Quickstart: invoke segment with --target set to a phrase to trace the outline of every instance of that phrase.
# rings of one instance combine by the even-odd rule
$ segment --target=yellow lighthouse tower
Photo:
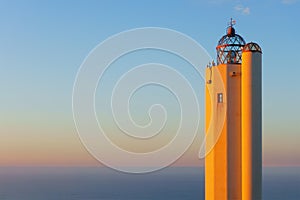
[[[235,32],[232,19],[225,35],[219,40],[217,48],[217,65],[213,64],[209,65],[206,71],[206,145],[205,172],[205,200],[257,200],[261,199],[262,163],[262,129],[261,84],[262,72],[261,48],[255,43],[250,43],[246,44],[245,40]]]

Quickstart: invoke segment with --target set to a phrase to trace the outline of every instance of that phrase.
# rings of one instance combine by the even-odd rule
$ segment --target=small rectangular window
[[[217,99],[218,103],[223,103],[223,93],[218,93],[217,95]]]

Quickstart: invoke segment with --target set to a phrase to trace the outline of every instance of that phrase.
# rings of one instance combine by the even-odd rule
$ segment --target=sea
[[[200,200],[204,199],[204,171],[203,167],[170,167],[156,172],[145,174],[128,174],[120,172],[104,167],[0,167],[0,200]],[[300,167],[263,167],[263,200],[300,200]]]

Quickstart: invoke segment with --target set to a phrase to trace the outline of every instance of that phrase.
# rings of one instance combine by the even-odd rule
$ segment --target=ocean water
[[[140,175],[127,174],[118,172],[104,167],[76,167],[72,168],[64,167],[44,167],[40,168],[34,167],[2,167],[0,170],[0,200],[157,200],[199,200],[204,199],[204,177],[203,168],[176,168],[167,168],[157,172]],[[273,167],[263,169],[263,199],[268,200],[300,200],[300,168],[292,167],[283,168]]]

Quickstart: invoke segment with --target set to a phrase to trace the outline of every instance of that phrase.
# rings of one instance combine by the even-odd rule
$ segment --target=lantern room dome
[[[226,63],[236,64],[241,63],[241,57],[242,49],[246,43],[244,39],[239,35],[237,35],[232,23],[227,29],[227,33],[219,40],[218,45],[216,48],[217,50],[217,63],[220,64],[228,64]]]

